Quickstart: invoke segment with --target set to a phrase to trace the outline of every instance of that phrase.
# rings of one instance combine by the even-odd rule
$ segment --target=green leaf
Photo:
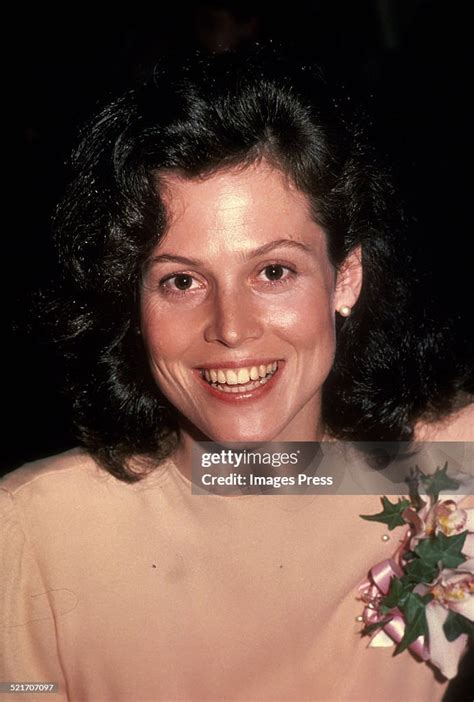
[[[393,578],[391,582],[389,593],[381,600],[381,612],[384,614],[388,613],[391,609],[402,606],[410,593],[413,586],[409,583],[404,583],[400,578]]]
[[[417,593],[412,592],[409,593],[401,607],[401,610],[405,617],[407,623],[411,623],[418,615],[419,611],[425,609],[426,605],[434,597],[430,594],[427,596],[422,596]]]
[[[443,468],[437,468],[434,474],[426,475],[420,471],[420,476],[426,490],[426,494],[433,496],[434,501],[438,500],[439,493],[444,490],[452,490],[456,491],[460,487],[460,482],[447,475],[447,471],[448,463],[446,462]]]
[[[409,493],[411,506],[417,511],[418,511],[426,504],[419,494],[419,484],[421,479],[422,473],[417,465],[415,467],[410,469],[410,475],[404,479],[409,487]]]
[[[406,524],[405,520],[401,516],[403,512],[410,504],[409,500],[399,498],[398,503],[392,503],[385,495],[381,500],[383,508],[382,512],[372,515],[359,515],[364,519],[370,521],[375,521],[383,523],[387,525],[389,530],[393,530],[396,526],[402,526]]]
[[[421,600],[423,603],[425,605],[432,601],[434,599],[434,595],[432,593],[428,593],[422,596],[421,595]]]
[[[466,560],[466,556],[461,552],[468,532],[465,531],[460,534],[448,537],[440,532],[434,537],[421,540],[415,549],[415,553],[423,560],[425,564],[432,567],[449,568],[455,568]]]
[[[371,623],[373,624],[368,624],[364,627],[360,633],[362,634],[360,635],[369,635],[373,633],[384,626],[384,625],[390,621],[391,621],[391,617],[389,617],[384,619],[377,622]]]
[[[416,558],[405,565],[405,574],[403,577],[403,581],[407,583],[431,583],[436,576],[438,572],[437,564],[433,566],[420,558]]]
[[[428,631],[425,608],[425,604],[420,596],[414,593],[410,593],[402,609],[406,621],[406,625],[403,637],[395,649],[394,655],[397,655],[403,651],[420,636],[426,636]]]
[[[470,638],[474,639],[474,623],[467,618],[457,612],[449,611],[448,615],[443,625],[444,632],[448,641],[454,641],[462,634],[467,634]]]

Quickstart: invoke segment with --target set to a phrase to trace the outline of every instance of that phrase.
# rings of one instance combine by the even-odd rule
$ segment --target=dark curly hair
[[[445,411],[456,390],[455,383],[433,372],[449,351],[442,331],[433,331],[414,300],[416,280],[406,242],[407,227],[389,179],[376,164],[358,120],[349,114],[347,99],[333,95],[317,67],[285,55],[281,50],[258,46],[246,51],[163,59],[149,81],[109,104],[85,130],[73,157],[74,180],[56,215],[55,226],[64,276],[62,302],[55,307],[57,337],[64,343],[71,370],[68,387],[72,395],[79,440],[106,469],[122,480],[137,480],[173,450],[179,431],[177,411],[164,399],[152,378],[141,338],[137,333],[141,271],[165,231],[168,217],[157,186],[160,172],[173,171],[186,178],[205,177],[221,169],[250,165],[263,159],[283,171],[310,200],[314,219],[326,232],[330,259],[336,269],[356,246],[361,246],[364,277],[362,292],[351,317],[338,320],[336,361],[323,390],[323,420],[334,437],[347,440],[410,440],[415,422],[423,413]],[[144,459],[138,465],[131,457]]]

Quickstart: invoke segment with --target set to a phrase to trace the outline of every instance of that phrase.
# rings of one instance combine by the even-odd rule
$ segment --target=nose
[[[262,335],[263,326],[257,306],[250,298],[251,293],[244,291],[232,289],[217,291],[210,303],[209,314],[204,333],[205,340],[209,342],[217,342],[229,348],[235,348],[250,340],[257,339]]]

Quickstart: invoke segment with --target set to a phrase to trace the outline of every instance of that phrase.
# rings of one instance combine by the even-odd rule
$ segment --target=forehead
[[[159,190],[167,211],[168,219],[167,233],[160,245],[160,251],[171,247],[189,251],[196,247],[244,251],[271,239],[286,238],[316,244],[318,239],[324,239],[320,227],[313,221],[307,196],[300,192],[282,172],[263,163],[242,169],[220,171],[203,179],[186,179],[177,174],[168,173],[159,177]]]

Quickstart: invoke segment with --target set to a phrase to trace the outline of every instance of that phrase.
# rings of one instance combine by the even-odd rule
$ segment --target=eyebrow
[[[313,247],[297,241],[286,239],[279,239],[263,245],[251,251],[242,254],[243,259],[246,261],[259,256],[267,254],[277,248],[291,248],[306,252],[314,255],[315,251]],[[199,266],[204,263],[198,259],[194,259],[170,253],[171,254],[163,254],[153,257],[150,261],[151,265],[158,263],[173,262],[191,266]]]

